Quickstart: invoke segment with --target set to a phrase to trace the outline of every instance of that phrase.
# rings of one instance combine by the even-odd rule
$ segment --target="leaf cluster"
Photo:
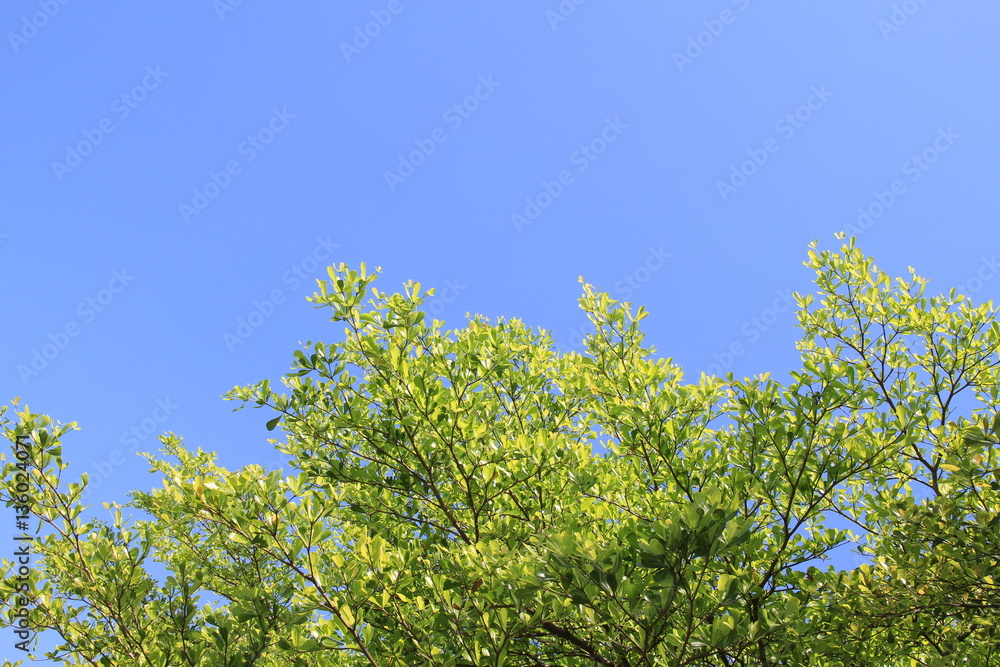
[[[12,612],[16,595],[30,600],[34,627],[57,633],[63,643],[47,657],[68,665],[450,666],[573,667],[836,665],[988,665],[1000,646],[996,634],[1000,558],[998,326],[992,305],[973,306],[957,293],[926,298],[922,277],[891,280],[849,240],[839,252],[809,250],[819,295],[798,295],[802,364],[788,379],[710,377],[687,383],[680,368],[644,345],[639,323],[647,315],[584,284],[580,305],[595,326],[583,354],[554,352],[550,335],[513,319],[492,321],[476,314],[464,328],[447,331],[419,310],[425,296],[417,282],[390,296],[371,286],[378,274],[334,266],[310,300],[344,330],[338,343],[309,342],[298,352],[279,392],[266,381],[229,391],[230,401],[274,411],[266,427],[285,436],[274,444],[293,461],[290,475],[250,466],[231,472],[201,448],[191,452],[177,436],[162,436],[162,456],[147,455],[164,488],[135,493],[127,506],[108,505],[110,521],[91,518],[81,501],[87,478],[65,485],[60,441],[72,428],[25,409],[3,422],[8,439],[30,442],[30,459],[6,461],[0,497],[11,507],[22,501],[17,484],[28,479],[33,490],[30,510],[46,527],[34,548],[43,556],[25,590],[12,575],[3,581],[3,605]],[[862,550],[867,562],[851,570],[821,569],[833,550],[853,545]]]

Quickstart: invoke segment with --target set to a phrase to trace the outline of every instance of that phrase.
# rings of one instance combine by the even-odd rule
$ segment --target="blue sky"
[[[1000,119],[1000,5],[992,1],[882,0],[782,3],[741,0],[679,3],[534,0],[505,3],[438,3],[386,0],[345,3],[266,3],[259,0],[185,0],[169,3],[89,3],[67,0],[9,0],[0,7],[0,127],[0,268],[5,288],[1,381],[4,396],[82,427],[64,442],[72,471],[90,473],[95,504],[159,483],[135,452],[154,449],[156,433],[175,431],[191,446],[218,451],[224,466],[277,463],[260,410],[237,412],[219,396],[232,387],[285,373],[300,341],[335,338],[341,332],[305,301],[330,262],[384,267],[378,288],[393,291],[410,278],[439,291],[427,309],[453,327],[463,325],[465,312],[514,317],[551,330],[560,348],[577,350],[588,321],[578,307],[579,277],[649,310],[646,340],[696,380],[700,372],[781,373],[797,362],[790,291],[810,291],[812,275],[802,264],[810,240],[833,247],[833,233],[855,226],[861,247],[894,276],[913,266],[942,292],[955,285],[977,300],[997,299]],[[0,539],[10,539],[11,522],[1,521]]]

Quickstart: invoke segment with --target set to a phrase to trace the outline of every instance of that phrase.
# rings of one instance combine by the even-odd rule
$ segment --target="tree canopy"
[[[17,562],[4,559],[3,604],[8,615],[27,602],[31,627],[56,633],[61,645],[47,656],[66,665],[262,667],[323,666],[696,667],[990,665],[1000,660],[1000,414],[1000,329],[992,303],[974,305],[956,292],[927,297],[922,277],[890,278],[850,240],[837,251],[809,247],[807,265],[815,270],[817,294],[798,295],[801,365],[781,381],[771,376],[685,379],[679,367],[643,345],[640,322],[647,313],[584,284],[580,304],[595,327],[582,353],[555,351],[551,335],[514,320],[472,316],[465,327],[448,331],[424,316],[419,283],[391,295],[373,288],[377,273],[334,266],[310,300],[344,328],[341,342],[305,344],[278,392],[267,380],[228,392],[235,404],[273,410],[266,427],[284,432],[273,444],[292,460],[288,471],[222,468],[212,453],[187,448],[178,436],[163,435],[161,455],[146,454],[164,487],[136,493],[104,521],[84,512],[85,475],[71,482],[60,444],[74,427],[18,406],[1,423],[16,455],[6,457],[0,499],[37,516],[46,527],[31,548],[41,555],[25,582],[17,579]],[[866,563],[850,570],[829,565],[833,549],[860,548]]]

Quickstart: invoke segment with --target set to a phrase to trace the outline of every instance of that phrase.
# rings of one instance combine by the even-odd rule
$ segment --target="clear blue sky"
[[[911,264],[940,291],[957,285],[978,300],[997,299],[1000,124],[1000,6],[994,0],[854,0],[780,3],[746,0],[677,3],[537,0],[501,3],[440,3],[388,0],[342,3],[268,3],[261,0],[185,0],[167,3],[98,3],[64,0],[7,0],[0,9],[0,177],[0,265],[5,289],[0,401],[20,396],[31,408],[83,427],[64,443],[72,472],[89,472],[96,487],[89,501],[126,500],[127,490],[159,483],[133,451],[155,448],[151,433],[175,431],[191,446],[218,451],[224,466],[277,462],[259,411],[236,412],[219,396],[235,385],[282,375],[300,341],[335,338],[341,332],[305,301],[329,263],[382,265],[381,290],[394,290],[409,278],[440,291],[430,310],[453,326],[462,326],[466,312],[515,317],[552,330],[559,347],[576,350],[587,321],[577,305],[579,277],[648,309],[647,340],[696,379],[701,371],[784,372],[796,362],[794,316],[786,306],[788,292],[811,290],[811,273],[802,265],[809,240],[831,247],[835,232],[857,226],[861,247],[897,276]],[[0,538],[10,543],[11,517],[0,521]],[[5,629],[0,657],[11,649]],[[241,317],[260,326],[239,329]]]

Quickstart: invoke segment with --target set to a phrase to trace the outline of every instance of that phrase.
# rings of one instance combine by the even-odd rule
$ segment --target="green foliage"
[[[583,354],[553,352],[551,336],[512,320],[473,317],[463,329],[444,332],[440,321],[426,322],[419,283],[389,296],[370,286],[377,275],[340,266],[310,299],[345,327],[342,343],[308,343],[295,357],[282,394],[265,381],[230,391],[228,399],[276,411],[266,428],[285,432],[277,447],[291,458],[295,474],[267,473],[257,465],[230,472],[211,453],[190,451],[175,436],[162,436],[164,457],[147,456],[164,488],[135,494],[127,507],[112,505],[110,522],[85,517],[81,498],[87,479],[64,485],[61,441],[71,428],[25,408],[3,423],[8,439],[29,441],[30,462],[7,461],[0,498],[16,506],[18,472],[30,477],[33,512],[45,525],[31,582],[32,623],[63,638],[49,657],[67,665],[204,666],[422,665],[520,667],[987,665],[996,660],[1000,547],[998,368],[1000,329],[991,305],[974,307],[958,294],[926,298],[921,277],[892,281],[850,242],[838,252],[809,250],[820,297],[799,296],[802,364],[784,384],[770,378],[703,377],[685,384],[681,369],[643,346],[639,323],[646,314],[585,285],[580,304],[596,327]],[[870,562],[849,572],[819,567],[834,548],[859,544]],[[857,533],[825,526],[831,514],[853,521]],[[2,601],[10,612],[17,585],[11,576],[4,581]],[[957,408],[962,392],[980,406],[963,418]],[[123,518],[128,506],[145,518]]]

